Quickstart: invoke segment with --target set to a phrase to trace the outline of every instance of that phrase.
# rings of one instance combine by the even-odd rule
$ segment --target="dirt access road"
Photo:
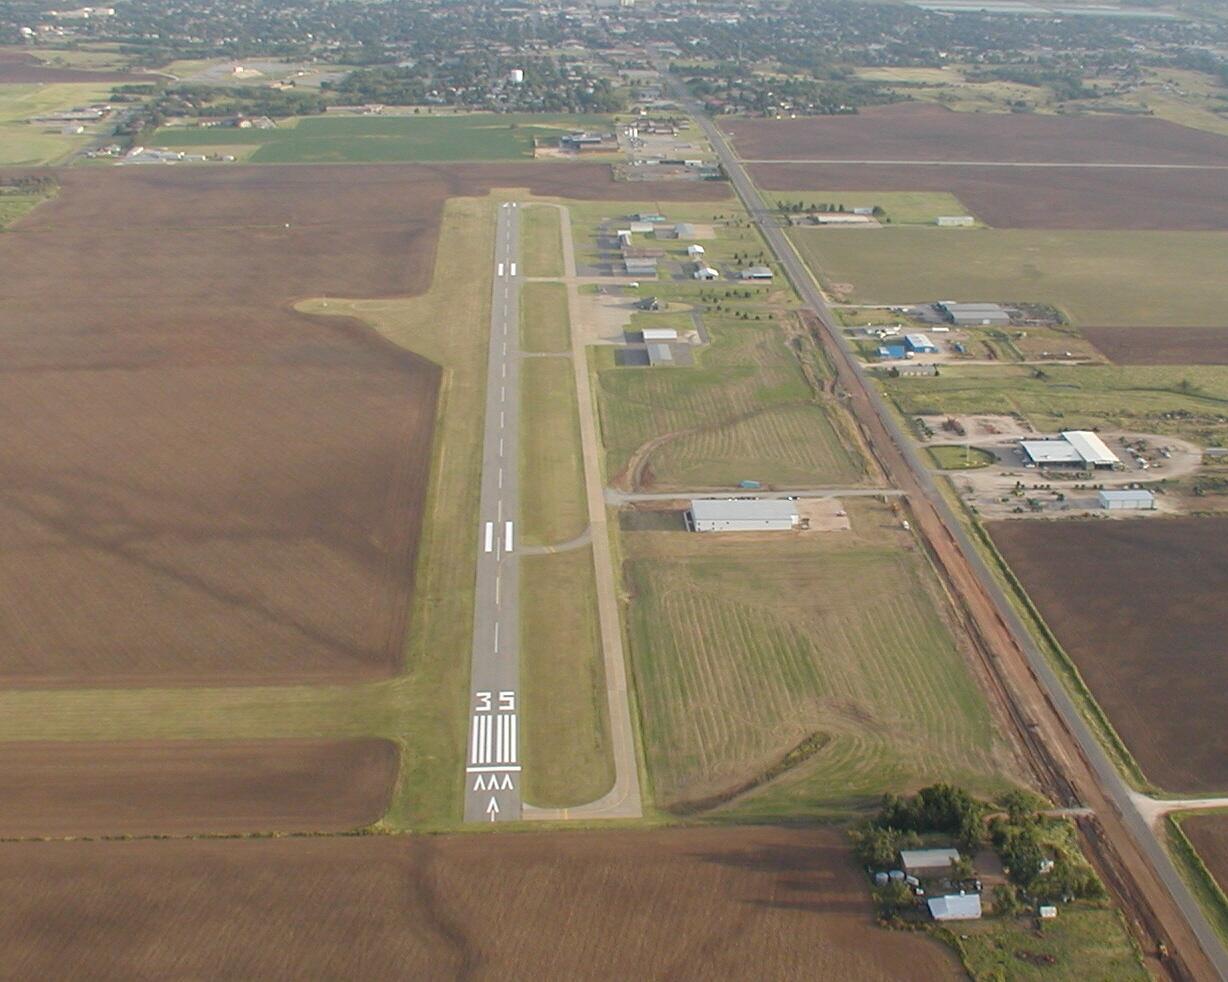
[[[945,581],[967,630],[980,653],[1000,704],[1007,712],[1045,790],[1066,805],[1082,802],[1097,816],[1079,821],[1094,862],[1120,901],[1144,951],[1155,951],[1155,942],[1162,939],[1172,956],[1163,966],[1172,978],[1228,978],[1228,954],[1150,827],[1134,807],[1128,788],[1028,633],[935,484],[917,449],[899,428],[884,401],[871,386],[830,313],[816,283],[774,219],[724,136],[680,85],[670,82],[676,96],[703,128],[737,190],[812,314],[814,333],[832,355],[840,384],[875,456],[893,484],[908,494],[918,533]]]

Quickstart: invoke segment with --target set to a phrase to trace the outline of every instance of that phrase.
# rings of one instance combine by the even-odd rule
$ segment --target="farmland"
[[[610,977],[800,977],[821,965],[835,977],[871,980],[962,978],[956,959],[937,942],[908,932],[883,932],[874,924],[861,874],[850,865],[841,835],[834,831],[751,828],[403,838],[0,844],[4,862],[0,896],[7,913],[0,934],[9,973],[24,978],[171,977],[502,977],[510,964],[525,975],[540,978],[583,978],[599,963]],[[560,917],[560,911],[600,910],[600,916]]]
[[[103,85],[116,82],[136,82],[149,81],[158,77],[110,70],[86,70],[79,68],[47,64],[25,52],[10,50],[0,50],[0,84],[78,84]]]
[[[877,220],[897,225],[933,224],[939,215],[965,215],[969,209],[952,194],[942,192],[895,190],[829,190],[843,185],[810,184],[805,180],[806,170],[789,172],[799,174],[799,181],[785,180],[762,187],[795,193],[784,196],[769,193],[765,196],[774,204],[780,199],[786,204],[797,202],[843,206],[844,210],[851,211],[855,208],[879,206],[884,213]],[[775,167],[778,165],[759,165],[759,167]],[[757,168],[754,172],[757,176],[762,172]],[[857,183],[847,187],[861,187]]]
[[[1196,811],[1178,812],[1169,816],[1170,830],[1170,849],[1186,868],[1187,878],[1202,901],[1208,915],[1222,937],[1228,937],[1228,812],[1217,809],[1210,811]]]
[[[952,779],[986,790],[998,790],[1017,772],[995,729],[986,700],[947,624],[943,599],[932,587],[931,572],[887,506],[866,499],[846,500],[852,532],[714,537],[682,532],[623,532],[624,573],[629,602],[626,617],[650,774],[658,804],[674,809],[716,804],[791,764],[780,776],[737,797],[724,811],[743,817],[773,818],[783,815],[848,816],[889,789],[913,787],[934,779]]]
[[[1158,327],[1150,330],[1125,328],[1083,327],[1080,331],[1091,343],[1114,363],[1128,365],[1228,365],[1228,326],[1220,327]]]
[[[1228,745],[1222,725],[1228,681],[1217,600],[1228,590],[1228,520],[1188,518],[1141,522],[1063,521],[1059,534],[1044,522],[1000,522],[988,526],[994,541],[1141,768],[1153,783],[1168,791],[1187,793],[1223,792],[1228,786]]]
[[[0,743],[0,837],[42,837],[257,832],[344,831],[376,822],[386,809],[397,766],[396,747],[384,740],[334,741],[284,740],[257,743],[240,741],[200,741],[104,743],[100,744]]]
[[[798,230],[791,236],[811,268],[819,272],[828,289],[854,302],[911,303],[949,297],[971,300],[1047,303],[1059,308],[1077,323],[1117,326],[1198,326],[1217,323],[1223,316],[1225,293],[1218,271],[1228,264],[1228,233],[1188,232],[1140,232],[1124,233],[1068,231],[982,230],[952,234],[951,230],[902,228],[861,235],[820,235]]]
[[[1103,230],[1228,230],[1228,171],[1139,168],[1105,170],[1085,167],[870,164],[758,163],[748,169],[770,201],[780,196],[777,191],[807,192],[819,188],[859,188],[861,195],[953,195],[965,206],[952,214],[973,213],[990,226],[1003,228]]]
[[[678,487],[730,486],[747,477],[785,484],[858,483],[866,479],[864,465],[849,445],[826,395],[811,388],[798,358],[812,358],[815,371],[823,371],[807,342],[799,343],[800,354],[790,349],[783,329],[777,323],[756,323],[718,316],[704,318],[713,338],[710,348],[697,352],[696,367],[664,370],[617,368],[610,350],[599,349],[593,357],[598,370],[598,401],[609,474],[624,473],[638,450],[650,441],[668,438],[654,445],[638,464],[638,472],[630,478],[645,486]]]
[[[573,128],[608,123],[605,117],[474,114],[429,116],[335,116],[299,118],[294,125],[272,129],[257,129],[164,127],[152,135],[151,144],[208,153],[212,147],[257,147],[247,158],[251,163],[358,163],[510,160],[531,158],[534,137],[555,137]]]

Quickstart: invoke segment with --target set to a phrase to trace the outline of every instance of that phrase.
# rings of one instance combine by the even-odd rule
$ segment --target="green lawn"
[[[935,467],[944,470],[961,470],[982,468],[992,463],[996,458],[990,453],[982,449],[968,446],[946,445],[926,448]]]
[[[763,196],[773,206],[779,201],[790,204],[802,201],[807,207],[827,204],[835,206],[843,205],[847,212],[859,207],[880,207],[884,213],[878,220],[896,225],[933,225],[938,216],[965,215],[972,213],[955,195],[946,192],[872,191],[848,191],[816,190],[809,188],[796,188],[785,190],[763,190]]]
[[[555,207],[539,205],[520,209],[520,252],[522,263],[522,275],[532,277],[562,277],[563,265],[560,213]]]
[[[255,129],[166,127],[155,132],[150,144],[184,149],[239,145],[259,145],[249,159],[254,163],[398,162],[411,161],[509,160],[531,158],[533,137],[553,136],[576,127],[608,124],[608,118],[597,116],[472,114],[423,116],[326,116],[301,118],[294,126],[268,130]]]
[[[573,368],[570,358],[545,357],[524,359],[521,370],[520,503],[521,539],[527,544],[552,544],[570,540],[581,534],[588,523]]]
[[[1185,437],[1203,445],[1222,445],[1228,441],[1228,371],[1219,366],[1047,366],[1041,378],[1028,366],[946,366],[939,377],[924,380],[926,385],[908,384],[909,380],[884,379],[881,383],[903,415],[995,413],[1019,413],[1042,433],[1071,428],[1119,428]]]
[[[537,353],[566,352],[570,350],[570,334],[566,290],[565,285],[550,283],[526,283],[520,291],[521,346],[524,351]]]
[[[800,252],[828,289],[857,303],[907,303],[949,298],[962,300],[1048,303],[1065,311],[1076,324],[1138,326],[1197,326],[1223,323],[1228,291],[1222,272],[1228,265],[1228,232],[1079,231],[900,229],[863,234],[819,235],[802,229],[790,233]]]
[[[1043,922],[1038,930],[1034,918],[991,918],[976,922],[963,923],[947,934],[974,980],[1018,980],[1022,982],[1084,982],[1088,980],[1147,980],[1150,976],[1141,963],[1138,952],[1118,911],[1111,908],[1076,903],[1061,905],[1058,919]]]
[[[531,804],[541,807],[568,807],[596,800],[613,785],[614,773],[610,747],[608,707],[598,625],[592,551],[587,547],[556,554],[522,557],[520,578],[521,608],[520,686],[525,798]]]
[[[666,807],[718,797],[767,774],[777,774],[790,751],[792,767],[728,805],[721,814],[751,820],[797,817],[844,818],[874,803],[884,791],[901,791],[941,779],[989,792],[1000,790],[1015,774],[984,698],[946,622],[945,605],[931,571],[887,506],[869,499],[847,499],[852,532],[740,538],[679,532],[627,532],[622,534],[629,641],[654,799]]]
[[[52,195],[36,192],[26,192],[19,188],[0,186],[0,230],[7,228],[41,203],[49,199]]]
[[[710,347],[696,350],[696,366],[665,369],[615,367],[612,350],[599,348],[593,355],[598,369],[598,406],[609,475],[623,472],[637,450],[656,438],[673,436],[653,449],[646,460],[654,481],[663,486],[732,486],[745,479],[796,485],[858,483],[865,479],[864,465],[849,440],[834,404],[808,384],[800,358],[821,375],[823,369],[809,341],[799,338],[800,353],[790,348],[780,321],[745,321],[727,315],[709,315],[704,318],[713,340]]]

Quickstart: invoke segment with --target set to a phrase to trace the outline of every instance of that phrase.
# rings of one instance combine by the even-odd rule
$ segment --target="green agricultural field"
[[[945,298],[966,300],[1048,303],[1062,310],[1076,323],[1112,326],[1196,326],[1222,323],[1228,296],[1221,271],[1228,267],[1228,232],[973,230],[889,229],[864,235],[818,235],[801,229],[790,234],[800,252],[830,292],[860,303],[909,303]]]
[[[944,470],[964,470],[981,468],[990,465],[995,459],[994,455],[982,449],[968,446],[946,445],[926,448],[935,467]]]
[[[563,263],[560,212],[554,207],[540,205],[533,207],[527,207],[520,210],[520,239],[523,275],[531,277],[560,277],[564,274]]]
[[[267,130],[254,129],[169,127],[157,130],[150,142],[155,145],[195,151],[228,145],[258,145],[249,159],[254,163],[411,162],[477,160],[507,160],[532,158],[533,137],[548,137],[576,127],[608,124],[608,118],[598,116],[469,114],[465,115],[347,116],[304,117],[293,126]]]
[[[30,123],[25,121],[31,117],[108,99],[110,87],[105,85],[83,84],[17,85],[0,85],[0,166],[34,166],[56,162],[87,141],[88,137],[62,134],[62,125]]]
[[[587,504],[585,500],[578,414],[572,361],[564,357],[525,358],[521,370],[520,491],[521,507],[521,537],[525,544],[548,545],[567,541],[581,534],[588,524]]]
[[[669,487],[731,486],[746,478],[782,484],[850,484],[865,481],[865,466],[842,428],[842,419],[828,397],[809,383],[801,361],[819,377],[824,369],[808,339],[797,336],[798,352],[790,348],[781,322],[740,320],[731,316],[707,316],[704,321],[713,338],[711,347],[696,349],[696,366],[664,369],[615,367],[611,349],[595,349],[593,358],[598,370],[598,406],[609,475],[616,475],[635,465],[645,481]]]
[[[1126,429],[1185,437],[1203,445],[1222,445],[1228,441],[1228,369],[1218,366],[1046,366],[1040,375],[1028,366],[957,366],[945,366],[940,377],[919,380],[883,380],[881,384],[903,415],[957,414],[1017,412],[1043,433],[1072,428]]]
[[[567,304],[566,287],[560,283],[527,283],[521,288],[520,301],[521,341],[522,350],[533,353],[558,353],[570,351],[570,333]]]
[[[521,658],[520,683],[525,799],[538,807],[569,807],[593,801],[609,790],[615,780],[610,744],[607,698],[598,625],[592,549],[585,547],[565,552],[522,558],[520,578],[521,604]]]
[[[51,194],[34,191],[27,191],[21,188],[0,186],[0,230],[4,230],[43,202],[51,198]]]
[[[881,794],[946,779],[989,794],[1002,789],[1015,773],[984,697],[952,635],[935,576],[889,506],[869,499],[846,499],[852,532],[716,537],[684,532],[624,532],[621,537],[628,602],[626,617],[650,778],[656,802],[669,809],[717,801],[766,777],[771,779],[736,796],[720,813],[755,820],[795,817],[845,818],[876,801]]]
[[[809,188],[793,188],[788,190],[764,190],[763,195],[770,203],[783,202],[786,206],[801,202],[807,207],[826,204],[838,206],[843,205],[845,210],[850,212],[857,207],[880,207],[884,213],[878,220],[896,225],[933,225],[939,215],[970,215],[969,209],[953,194],[942,192],[905,192],[816,190]],[[816,229],[814,231],[839,231]]]

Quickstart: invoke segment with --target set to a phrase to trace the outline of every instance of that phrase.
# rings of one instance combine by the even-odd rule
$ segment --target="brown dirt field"
[[[1132,365],[1169,365],[1228,364],[1228,326],[1222,327],[1168,327],[1148,328],[1080,327],[1081,333],[1103,354],[1114,363]]]
[[[345,831],[365,826],[379,819],[386,808],[397,766],[397,749],[388,741],[372,739],[348,741],[174,742],[0,744],[0,838],[265,832]]]
[[[881,930],[872,921],[866,885],[835,830],[690,829],[660,831],[529,833],[507,836],[0,844],[0,898],[6,911],[0,930],[7,975],[19,978],[451,978],[484,979],[666,978],[679,980],[725,978],[962,979],[952,953],[921,935]]]
[[[931,104],[905,103],[866,109],[858,114],[787,120],[755,118],[721,118],[722,128],[734,138],[739,155],[748,159],[797,159],[973,161],[1010,161],[1039,163],[1090,162],[1190,164],[1228,164],[1228,138],[1152,118],[1109,116],[1052,116],[1028,114],[962,113]]]
[[[1051,229],[1228,230],[1228,171],[1188,170],[876,165],[750,164],[751,176],[764,190],[940,191],[954,194],[983,221],[994,227]]]
[[[419,293],[430,284],[441,205],[450,194],[482,194],[492,185],[527,185],[540,194],[642,197],[641,187],[613,184],[604,165],[532,165],[449,167],[388,166],[113,169],[60,172],[62,192],[0,237],[0,430],[7,457],[0,492],[0,676],[8,685],[252,683],[277,680],[348,681],[393,673],[401,657],[429,458],[438,370],[355,323],[309,319],[289,309],[295,299],[321,295],[373,297]],[[666,192],[702,198],[728,189],[698,184]]]
[[[1123,521],[997,522],[988,524],[993,539],[1148,778],[1167,791],[1198,794],[1228,791],[1228,731],[1221,723],[1228,714],[1228,661],[1223,656],[1223,599],[1228,593],[1228,518],[1185,518]]]
[[[101,84],[127,82],[135,83],[156,81],[160,76],[108,71],[95,71],[63,68],[47,65],[28,53],[9,50],[0,50],[0,83],[33,84],[77,83],[97,83]]]
[[[1218,813],[1193,815],[1181,819],[1181,828],[1221,889],[1228,894],[1228,814]]]

